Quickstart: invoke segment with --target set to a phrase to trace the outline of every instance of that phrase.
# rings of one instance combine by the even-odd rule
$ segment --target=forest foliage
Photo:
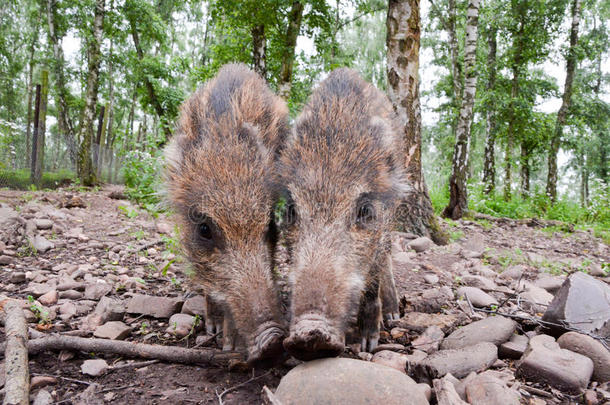
[[[44,181],[33,179],[42,188],[78,177],[84,185],[102,182],[125,182],[131,196],[152,209],[159,200],[159,174],[162,147],[172,132],[182,101],[227,62],[244,62],[260,73],[275,91],[287,99],[293,117],[299,112],[315,84],[334,68],[349,65],[382,90],[387,90],[386,20],[389,2],[378,0],[188,0],[8,0],[0,13],[0,186],[29,187],[27,173],[32,164],[33,137],[35,132],[36,86],[48,75],[46,127],[42,126],[44,149],[41,161]],[[466,35],[468,27],[467,12],[474,2],[463,0],[424,0],[408,2],[422,7],[420,86],[423,113],[422,144],[424,173],[434,207],[439,214],[449,202],[454,152],[467,77],[476,77],[471,118],[467,122],[464,196],[470,210],[511,217],[539,216],[579,223],[596,223],[605,231],[610,227],[609,190],[610,119],[608,53],[609,0],[482,0],[478,6],[473,60],[468,59]],[[574,69],[564,120],[558,113],[567,86],[564,78],[571,59]],[[556,179],[557,198],[549,190],[551,160],[559,161]],[[571,38],[575,12],[579,20],[576,39]]]

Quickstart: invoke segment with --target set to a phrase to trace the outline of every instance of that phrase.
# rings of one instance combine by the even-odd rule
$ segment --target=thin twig
[[[121,386],[112,388],[108,388],[98,391],[94,392],[97,394],[113,391],[125,389],[131,387],[131,385],[124,385],[126,386]]]
[[[192,349],[198,348],[206,345],[211,342],[215,339],[220,335],[222,334],[222,330],[218,332],[217,332],[204,341],[200,343],[193,346]]]
[[[219,402],[219,405],[224,405],[224,403],[222,399],[222,397],[228,393],[248,384],[254,381],[262,378],[270,374],[272,370],[270,370],[258,376],[254,377],[251,378],[243,382],[232,387],[229,387],[219,394],[218,394],[217,390],[215,393]]]
[[[108,368],[109,371],[117,370],[127,368],[139,368],[154,364],[159,363],[159,360],[151,360],[147,361],[137,362],[126,363],[114,366]]]

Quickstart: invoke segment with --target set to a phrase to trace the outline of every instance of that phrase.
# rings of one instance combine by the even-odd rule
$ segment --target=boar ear
[[[390,122],[380,116],[373,116],[369,121],[371,133],[380,144],[381,148],[385,150],[392,150],[396,143],[396,139],[397,135],[394,130]]]
[[[267,156],[269,152],[268,148],[264,144],[261,138],[260,134],[260,130],[258,126],[249,122],[244,122],[241,127],[238,131],[238,138],[240,142],[245,143],[254,148],[263,156]]]
[[[178,139],[180,136],[180,134],[176,134],[170,141],[167,145],[164,150],[164,155],[165,161],[169,169],[175,171],[179,170],[181,159],[182,161],[182,154],[178,145]]]

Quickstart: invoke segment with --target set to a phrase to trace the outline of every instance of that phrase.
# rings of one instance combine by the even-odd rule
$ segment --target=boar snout
[[[286,336],[286,331],[282,326],[274,322],[266,322],[258,327],[257,331],[252,343],[248,349],[248,357],[247,362],[252,366],[267,367],[279,362],[284,358],[284,350],[282,344]]]
[[[284,348],[293,356],[298,359],[307,361],[318,358],[339,356],[343,351],[345,346],[344,341],[344,334],[330,324],[326,317],[315,314],[308,314],[299,318],[291,327],[290,336],[284,340]]]

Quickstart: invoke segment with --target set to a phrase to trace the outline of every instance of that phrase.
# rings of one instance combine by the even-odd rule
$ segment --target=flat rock
[[[529,284],[524,292],[520,294],[521,301],[524,309],[531,312],[536,313],[544,313],[550,303],[553,299],[553,295],[546,290],[542,288]]]
[[[411,342],[412,347],[423,351],[427,353],[432,353],[438,350],[439,346],[444,338],[444,334],[441,328],[437,325],[434,325],[427,327],[423,334],[422,334]]]
[[[478,288],[474,287],[462,286],[457,291],[458,297],[468,297],[473,306],[478,307],[488,307],[492,305],[499,305],[498,301],[490,295]]]
[[[48,306],[56,304],[59,298],[57,290],[53,289],[52,289],[38,298],[38,301],[42,304],[46,306]]]
[[[39,253],[44,253],[54,248],[54,244],[41,235],[37,235],[32,238],[30,238],[30,242],[33,248]]]
[[[427,250],[434,246],[434,243],[430,238],[426,237],[420,237],[410,241],[407,245],[408,247],[419,253]]]
[[[398,327],[421,333],[425,331],[429,327],[435,325],[439,327],[446,333],[453,330],[460,322],[461,318],[456,315],[446,314],[433,314],[418,312],[410,312],[405,314],[405,316],[393,323],[392,326]]]
[[[526,335],[522,335],[512,334],[509,341],[502,343],[499,347],[499,357],[501,358],[520,359],[525,351],[527,350],[529,339]]]
[[[131,327],[120,321],[110,321],[96,328],[94,332],[95,337],[108,339],[115,340],[121,340],[125,339],[129,335],[131,331]]]
[[[283,377],[275,393],[278,400],[284,405],[327,404],[376,405],[380,404],[389,405],[395,404],[408,405],[426,405],[428,402],[422,389],[410,378],[404,374],[389,367],[365,361],[343,358],[327,358],[300,364]]]
[[[53,290],[52,286],[46,283],[40,283],[30,282],[24,292],[25,292],[32,295],[33,297],[37,298]]]
[[[491,316],[484,319],[472,323],[455,330],[452,334],[445,338],[440,346],[442,350],[453,349],[458,349],[474,345],[481,342],[490,342],[497,346],[509,340],[516,329],[517,323],[511,319],[500,316]]]
[[[544,289],[550,293],[555,294],[560,288],[565,281],[565,277],[548,275],[546,274],[542,274],[532,283],[536,286]]]
[[[475,287],[484,290],[492,290],[497,287],[496,283],[486,277],[478,275],[472,275],[468,274],[461,277],[461,283],[466,286]]]
[[[123,320],[126,311],[124,303],[120,299],[103,296],[98,303],[94,311],[94,314],[99,315],[102,323],[110,321],[119,321]]]
[[[440,379],[435,379],[433,382],[433,386],[435,393],[438,405],[468,405],[468,403],[462,400],[462,399],[456,390],[456,388],[450,377],[452,375],[448,375]]]
[[[429,284],[436,284],[439,282],[439,278],[437,275],[433,274],[425,274],[424,276],[424,280]]]
[[[520,394],[515,390],[509,388],[504,381],[496,377],[493,372],[487,371],[473,377],[466,385],[465,390],[469,405],[491,405],[495,404],[510,405],[520,405]]]
[[[411,262],[412,257],[409,253],[401,251],[393,255],[393,261],[399,264],[407,263]]]
[[[544,313],[543,321],[566,325],[584,332],[594,333],[606,338],[610,337],[610,285],[582,272],[575,272],[567,278]],[[558,335],[566,331],[559,327],[553,327],[550,332]]]
[[[99,299],[112,291],[112,285],[108,283],[104,282],[96,282],[94,283],[88,283],[85,288],[84,297],[91,300],[99,300]]]
[[[525,266],[521,265],[512,265],[507,268],[500,274],[500,278],[502,278],[508,280],[516,280],[520,278],[523,274],[525,270]]]
[[[106,361],[102,359],[93,359],[91,360],[85,360],[81,366],[81,372],[84,374],[94,376],[98,376],[104,373],[109,367]]]
[[[182,307],[181,312],[185,314],[192,315],[198,315],[201,317],[205,317],[205,312],[206,302],[204,297],[200,295],[196,295],[187,299]]]
[[[173,314],[179,312],[182,306],[182,302],[176,299],[172,298],[152,296],[137,294],[135,294],[128,303],[127,308],[127,313],[132,313],[152,316],[156,318],[168,318]]]
[[[83,293],[75,290],[71,290],[60,291],[59,294],[59,298],[65,299],[78,300],[82,298],[83,298]]]
[[[6,255],[0,255],[0,265],[8,265],[12,263],[13,263],[14,260],[13,257]]]
[[[408,355],[388,350],[383,350],[374,354],[371,360],[374,363],[390,367],[395,369],[406,374],[406,368],[408,360]]]
[[[38,229],[42,230],[51,229],[53,225],[53,221],[50,220],[50,219],[38,218],[33,220],[37,228]]]
[[[12,272],[9,278],[9,280],[11,283],[18,284],[22,283],[26,281],[26,274],[23,272]]]
[[[562,349],[552,336],[545,335],[540,335],[530,338],[528,347],[516,369],[517,376],[524,378],[530,381],[548,384],[562,391],[573,394],[578,394],[587,387],[594,368],[593,361],[587,357],[569,350]]]
[[[594,365],[594,369],[592,379],[602,383],[610,381],[610,351],[599,341],[589,336],[575,332],[567,332],[560,337],[557,341],[560,347],[583,355],[591,359]]]
[[[169,320],[168,325],[166,332],[171,333],[180,338],[186,336],[190,333],[194,331],[201,330],[203,325],[201,319],[196,320],[194,316],[182,313],[178,313],[171,316]]]
[[[47,390],[43,389],[42,389],[37,392],[37,393],[32,404],[35,405],[49,405],[54,403],[53,397],[52,396]]]
[[[498,359],[497,354],[497,347],[493,344],[489,342],[482,342],[475,345],[453,350],[441,350],[430,355],[413,367],[413,375],[415,375],[417,381],[424,381],[442,377],[450,373],[456,377],[461,378],[467,376],[470,372],[483,370],[488,368]]]

